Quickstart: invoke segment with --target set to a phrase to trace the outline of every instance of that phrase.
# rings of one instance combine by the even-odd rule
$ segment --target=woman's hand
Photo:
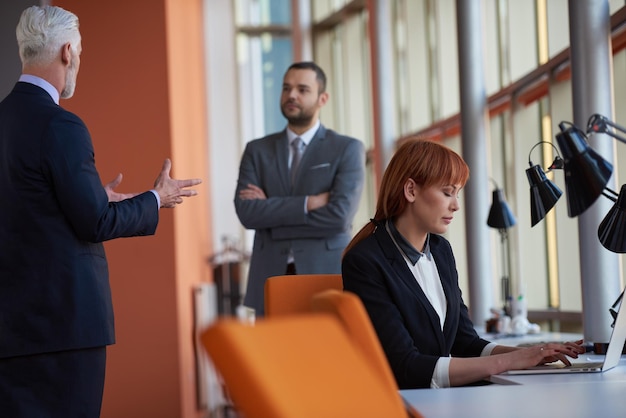
[[[508,353],[511,357],[511,363],[508,370],[521,369],[554,362],[559,361],[563,362],[567,366],[571,365],[569,358],[576,358],[585,352],[585,348],[582,346],[583,340],[579,340],[574,342],[558,343],[548,343],[527,347]]]

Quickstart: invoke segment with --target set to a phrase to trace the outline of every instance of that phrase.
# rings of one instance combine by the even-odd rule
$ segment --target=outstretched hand
[[[161,170],[154,184],[154,189],[159,195],[162,208],[172,208],[183,202],[183,197],[197,196],[197,191],[188,189],[187,188],[200,184],[203,180],[199,179],[192,179],[178,180],[170,178],[171,161],[168,157],[164,162]]]
[[[123,177],[120,172],[115,179],[103,186],[107,194],[109,202],[118,202],[138,195],[138,193],[118,193],[113,190],[121,183]]]

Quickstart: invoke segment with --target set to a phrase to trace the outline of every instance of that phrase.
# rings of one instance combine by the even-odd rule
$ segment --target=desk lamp
[[[546,214],[556,203],[562,194],[562,191],[551,181],[547,179],[546,174],[540,166],[533,164],[530,157],[533,150],[539,145],[543,143],[550,144],[557,152],[557,156],[548,169],[547,173],[554,169],[559,169],[563,168],[563,161],[552,143],[545,141],[540,141],[531,148],[528,160],[530,168],[526,170],[527,177],[530,185],[531,199],[531,228],[544,218]]]
[[[572,124],[562,121],[559,125],[561,132],[557,134],[556,138],[564,159],[564,165],[567,201],[568,201],[568,217],[576,217],[590,207],[601,194],[605,194],[605,189],[614,168],[590,147],[583,132]],[[617,195],[616,193],[607,188],[612,194]]]
[[[562,132],[556,135],[560,147],[565,157],[565,178],[568,197],[568,213],[570,217],[575,217],[587,209],[601,194],[615,203],[598,227],[598,238],[602,245],[610,251],[617,253],[626,253],[626,185],[621,186],[620,195],[606,186],[613,170],[612,165],[591,149],[585,140],[585,135],[573,125],[567,126],[563,121],[559,126]],[[626,139],[614,132],[609,127],[626,134],[626,129],[612,122],[602,115],[594,114],[589,119],[587,125],[587,133],[604,133],[626,144]],[[616,315],[614,309],[623,297],[623,291],[610,310],[614,320]]]
[[[598,230],[598,237],[603,246],[614,253],[626,253],[626,185],[622,186],[619,195],[614,191],[606,186],[613,170],[612,165],[595,152],[588,144],[584,133],[573,125],[562,121],[559,125],[561,132],[555,136],[564,155],[565,165],[564,164],[566,188],[568,199],[568,216],[573,217],[578,216],[594,203],[599,196],[603,195],[615,203],[601,223]],[[626,139],[609,129],[610,127],[626,133],[626,129],[610,121],[602,115],[594,114],[589,119],[587,126],[587,133],[605,133],[626,144]]]
[[[615,203],[609,211],[601,223],[598,229],[598,236],[602,245],[609,250],[616,253],[626,253],[626,185],[622,185],[619,194],[607,188],[604,190],[612,195],[601,193]],[[626,134],[626,129],[610,121],[605,117],[598,114],[593,114],[588,121],[587,130],[588,133],[605,133],[617,139],[621,142],[626,143],[626,139],[612,131],[609,126]]]
[[[508,240],[508,229],[516,224],[516,220],[511,210],[504,197],[503,190],[499,188],[495,180],[491,179],[495,186],[495,188],[492,193],[492,202],[487,221],[488,226],[498,229],[501,239],[503,275],[501,280],[502,292],[502,296],[504,304],[504,309],[507,315],[510,315],[510,309],[511,299],[509,272],[507,260]]]
[[[620,253],[626,253],[626,188],[623,186],[619,197],[616,192],[606,187],[613,171],[613,166],[605,160],[589,146],[585,133],[569,122],[560,122],[559,127],[561,132],[556,135],[557,142],[563,156],[563,168],[565,173],[565,177],[569,217],[575,217],[587,210],[601,194],[616,203],[601,223],[598,232],[599,240],[604,247],[613,252]],[[626,129],[597,114],[593,114],[588,122],[587,133],[603,132],[619,140],[626,143],[626,139],[610,130],[609,126],[626,134]],[[612,308],[619,302],[623,295],[621,295]],[[595,348],[596,353],[603,349]]]

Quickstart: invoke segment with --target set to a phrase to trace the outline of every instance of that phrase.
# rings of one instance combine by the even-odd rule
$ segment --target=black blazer
[[[467,308],[462,299],[454,257],[449,242],[441,236],[430,234],[430,249],[438,269],[447,302],[447,314],[442,332],[438,315],[430,303],[382,224],[369,236],[352,248],[343,258],[342,269],[344,289],[356,293],[362,300],[368,312],[400,389],[429,387],[438,357],[446,356],[470,357],[479,355],[488,342],[478,336],[469,317]]]
[[[151,191],[118,203],[110,203],[96,169],[92,142],[87,128],[77,116],[59,107],[44,90],[32,84],[18,82],[11,93],[0,103],[0,358],[14,356],[107,345],[114,343],[114,325],[107,263],[102,242],[113,238],[154,234],[158,223],[158,206]]]

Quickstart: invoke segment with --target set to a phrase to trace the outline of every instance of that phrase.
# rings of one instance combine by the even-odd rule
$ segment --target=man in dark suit
[[[171,208],[182,202],[184,197],[197,195],[190,187],[200,183],[200,179],[178,180],[169,178],[171,163],[167,158],[152,190],[137,194],[119,194],[113,189],[121,182],[121,175],[104,188],[95,166],[93,146],[88,130],[80,118],[58,106],[59,98],[70,98],[73,94],[80,63],[81,43],[78,19],[74,14],[57,7],[33,6],[23,12],[16,31],[22,65],[22,75],[12,91],[0,104],[0,260],[0,415],[8,417],[97,417],[100,413],[105,370],[106,346],[114,343],[114,325],[107,263],[102,242],[114,238],[155,234],[160,207]]]
[[[341,273],[341,254],[351,238],[353,218],[357,210],[364,182],[365,154],[362,142],[327,129],[319,122],[319,112],[328,99],[325,74],[319,66],[312,62],[293,63],[284,75],[280,108],[288,123],[286,129],[248,143],[242,157],[234,203],[240,221],[246,228],[256,230],[244,304],[254,309],[257,316],[264,315],[264,283],[269,276],[289,274]]]

